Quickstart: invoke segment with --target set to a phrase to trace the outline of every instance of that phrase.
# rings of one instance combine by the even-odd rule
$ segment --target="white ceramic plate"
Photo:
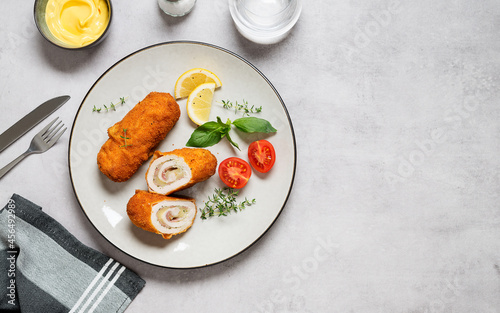
[[[99,78],[88,92],[78,111],[72,128],[69,153],[69,169],[75,194],[85,214],[98,231],[114,246],[133,257],[148,263],[168,268],[195,268],[222,262],[245,250],[258,240],[272,225],[283,209],[292,188],[296,163],[296,147],[292,125],[285,106],[277,91],[261,72],[248,62],[232,52],[212,45],[195,42],[169,42],[148,47],[133,53],[116,63]],[[247,160],[247,147],[253,140],[267,139],[275,146],[277,160],[272,170],[265,175],[254,171],[248,184],[240,191],[239,200],[256,198],[256,204],[238,213],[233,213],[226,217],[214,217],[202,221],[199,211],[192,227],[185,233],[166,240],[160,236],[143,230],[133,225],[126,214],[126,204],[136,189],[147,190],[145,175],[149,162],[143,164],[136,174],[127,182],[117,183],[111,181],[98,170],[96,157],[102,144],[107,140],[107,129],[122,118],[131,108],[151,91],[168,92],[172,94],[176,80],[185,71],[196,67],[206,68],[216,73],[223,83],[222,87],[215,92],[211,120],[217,117],[233,120],[243,115],[223,108],[219,101],[227,99],[241,103],[244,99],[251,105],[262,106],[262,113],[252,115],[269,120],[278,131],[273,135],[255,134],[245,134],[232,130],[232,139],[240,144],[241,151],[234,149],[225,139],[216,145],[208,148],[217,158],[219,163],[228,157],[237,156]],[[186,99],[177,101],[181,108],[181,117],[173,129],[159,145],[158,150],[167,151],[184,147],[195,127],[186,115]],[[198,208],[202,208],[215,189],[224,187],[216,173],[212,178],[180,193],[195,198]],[[106,112],[103,106],[118,102],[121,97],[128,97],[126,103]],[[94,106],[103,108],[100,113],[93,112]]]

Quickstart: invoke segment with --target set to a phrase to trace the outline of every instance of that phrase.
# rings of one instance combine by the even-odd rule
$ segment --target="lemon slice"
[[[221,81],[215,74],[208,70],[201,68],[194,68],[183,73],[178,79],[175,85],[174,93],[175,99],[181,99],[189,96],[194,89],[201,84],[206,83],[215,83],[216,88],[221,87],[222,85]]]
[[[216,87],[216,83],[203,83],[194,88],[194,89],[189,95],[187,102],[187,112],[190,119],[197,125],[201,125],[208,122],[211,109],[212,102],[214,91]]]

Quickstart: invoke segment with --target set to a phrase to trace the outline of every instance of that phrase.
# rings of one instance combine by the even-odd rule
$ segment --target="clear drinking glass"
[[[158,4],[161,9],[167,14],[175,17],[182,16],[186,15],[187,14],[191,11],[194,6],[196,2],[196,0],[158,0]]]
[[[264,44],[270,44],[278,42],[287,36],[290,31],[297,21],[300,15],[302,6],[301,0],[228,0],[231,15],[238,31],[246,38],[257,43]]]

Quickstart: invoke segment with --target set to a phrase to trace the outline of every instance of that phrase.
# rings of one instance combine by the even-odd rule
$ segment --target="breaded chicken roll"
[[[197,209],[194,199],[184,198],[179,198],[171,197],[140,190],[136,190],[135,194],[129,201],[127,205],[127,213],[133,224],[147,231],[162,235],[162,238],[169,239],[173,236],[184,232],[191,227],[195,218]]]
[[[150,192],[166,195],[190,187],[199,182],[206,180],[215,174],[217,166],[217,159],[210,151],[200,148],[183,148],[164,153],[159,151],[155,152],[146,175],[146,179],[148,186]]]
[[[122,182],[128,180],[148,158],[152,155],[155,148],[166,136],[169,131],[174,127],[180,116],[180,110],[179,106],[173,97],[169,93],[152,92],[127,113],[123,119],[108,129],[108,134],[109,138],[102,146],[97,156],[97,163],[100,171],[113,181],[118,182]]]

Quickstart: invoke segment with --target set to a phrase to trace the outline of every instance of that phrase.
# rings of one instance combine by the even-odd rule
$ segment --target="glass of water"
[[[262,44],[272,44],[278,42],[287,36],[290,31],[297,21],[300,15],[302,6],[300,0],[228,0],[231,15],[238,31],[245,37],[250,40]]]

